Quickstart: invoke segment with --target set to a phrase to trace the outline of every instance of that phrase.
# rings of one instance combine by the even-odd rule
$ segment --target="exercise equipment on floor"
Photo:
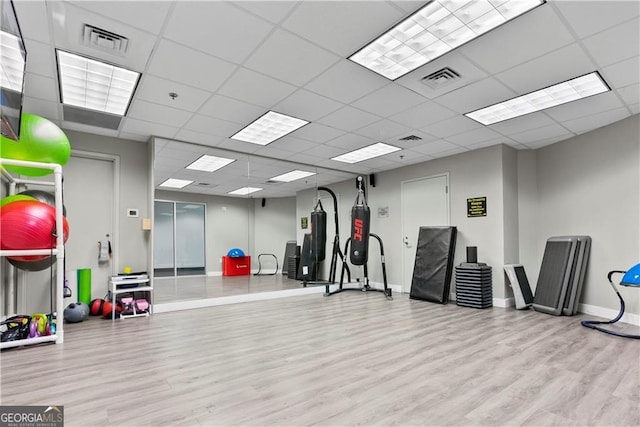
[[[477,246],[467,247],[467,261],[455,267],[456,304],[460,306],[483,309],[493,307],[492,281],[492,268],[485,263],[477,263]]]
[[[326,214],[319,199],[311,215],[311,233],[305,234],[300,254],[296,277],[298,280],[302,280],[305,287],[310,284],[320,285],[325,284],[336,284],[337,261],[339,257],[343,267],[346,265],[346,257],[343,253],[340,247],[338,203],[336,195],[330,188],[324,187],[318,187],[317,192],[323,191],[328,193],[332,198],[334,209],[334,215],[335,233],[332,246],[330,266],[327,280],[321,281],[317,281],[317,273],[319,270],[319,263],[323,261],[326,257],[325,252],[327,227],[326,224]],[[346,272],[350,281],[351,273],[347,265]]]
[[[548,239],[546,245],[541,265],[532,306],[534,310],[553,315],[572,315],[576,313],[588,263],[591,241],[590,236],[557,236]]]
[[[508,264],[504,266],[504,270],[507,275],[509,282],[509,284],[513,291],[516,309],[520,310],[530,308],[533,302],[533,294],[523,265],[519,264]]]
[[[297,272],[300,259],[301,248],[300,247],[295,240],[287,241],[285,248],[284,261],[281,271],[283,275],[287,274],[287,278],[292,279],[296,279]]]
[[[640,264],[637,264],[627,271],[619,270],[610,271],[607,276],[610,285],[618,297],[620,304],[620,310],[617,316],[613,319],[607,321],[585,320],[581,322],[582,326],[600,331],[608,334],[627,338],[640,339],[640,335],[624,333],[624,332],[606,328],[598,325],[611,325],[617,322],[623,317],[625,310],[625,302],[615,285],[612,278],[614,274],[624,274],[618,285],[633,288],[640,289]]]
[[[364,180],[360,175],[357,180],[358,184],[358,193],[353,207],[351,213],[351,235],[347,240],[345,244],[344,254],[349,254],[349,259],[352,265],[363,266],[363,286],[358,288],[344,287],[344,283],[345,273],[349,271],[347,262],[343,259],[340,281],[336,290],[330,291],[330,283],[325,284],[325,291],[324,296],[330,296],[345,291],[350,290],[364,292],[374,291],[383,293],[387,299],[392,300],[392,291],[388,286],[383,241],[378,235],[370,232],[370,211],[364,193]],[[378,289],[371,286],[369,281],[368,272],[368,260],[369,242],[371,236],[378,241],[379,245],[381,261],[381,269],[383,281],[383,289]],[[350,275],[349,276],[347,282],[351,282]]]
[[[254,274],[255,276],[270,275],[276,275],[278,271],[279,267],[278,260],[275,254],[267,253],[262,253],[258,255],[258,271]],[[273,258],[273,262],[275,263],[275,270],[272,272],[262,272],[263,264],[262,260],[266,258],[266,259],[270,259]]]
[[[457,232],[457,228],[453,226],[424,226],[419,228],[415,260],[410,292],[410,298],[444,304],[448,303],[455,251]]]

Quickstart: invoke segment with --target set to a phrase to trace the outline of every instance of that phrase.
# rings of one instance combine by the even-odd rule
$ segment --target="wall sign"
[[[301,229],[307,229],[308,227],[308,217],[301,217]]]
[[[388,218],[389,216],[389,207],[387,206],[383,207],[378,207],[377,210],[377,217],[380,218]]]
[[[482,217],[487,216],[487,202],[486,197],[482,197],[468,198],[467,201],[467,217]]]

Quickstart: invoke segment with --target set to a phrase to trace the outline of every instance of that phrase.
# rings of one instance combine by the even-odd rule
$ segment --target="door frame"
[[[447,213],[446,215],[447,225],[451,224],[450,180],[450,176],[449,172],[442,173],[431,175],[413,179],[401,181],[401,211],[404,206],[405,196],[404,185],[412,183],[437,178],[444,177],[446,182],[445,184],[446,192],[446,207]],[[400,245],[402,256],[401,288],[403,293],[409,293],[405,292],[404,279],[405,271],[404,271],[407,260],[405,259],[407,255],[405,249],[403,240],[405,235],[405,229],[404,212],[402,212],[401,227],[401,238]]]

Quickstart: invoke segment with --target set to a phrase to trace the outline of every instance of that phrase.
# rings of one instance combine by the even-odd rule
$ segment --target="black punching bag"
[[[325,260],[326,234],[326,229],[327,215],[322,206],[322,205],[319,199],[315,207],[311,214],[311,255],[316,262]]]
[[[370,225],[370,210],[364,198],[363,192],[360,189],[354,205],[351,211],[351,233],[350,260],[353,265],[365,265],[368,259],[368,248]]]

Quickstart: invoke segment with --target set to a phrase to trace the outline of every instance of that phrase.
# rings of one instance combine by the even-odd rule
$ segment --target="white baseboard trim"
[[[512,307],[510,306],[515,306],[515,303],[514,298],[493,298],[492,303],[494,307],[505,308]],[[456,302],[456,295],[457,294],[454,293],[450,294],[450,301]]]
[[[578,307],[578,312],[585,314],[592,315],[606,319],[611,319],[615,318],[618,314],[620,310],[614,310],[602,307],[581,303]],[[640,315],[635,314],[631,313],[625,313],[619,322],[621,322],[637,326],[640,326]]]
[[[211,277],[222,276],[222,271],[210,271],[212,272],[207,272],[207,276]]]
[[[154,304],[153,309],[154,314],[176,311],[216,306],[239,303],[274,299],[312,294],[324,293],[326,287],[322,286],[309,287],[278,291],[238,295],[215,298],[179,301],[167,303]],[[331,284],[332,290],[337,287]]]

